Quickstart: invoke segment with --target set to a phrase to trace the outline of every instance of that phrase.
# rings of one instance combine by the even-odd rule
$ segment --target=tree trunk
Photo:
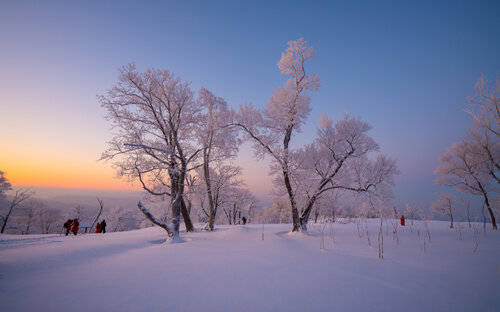
[[[471,227],[470,213],[469,210],[469,204],[467,204],[466,209],[466,214],[469,227],[470,229]]]
[[[300,224],[301,228],[303,231],[307,231],[307,225],[309,217],[315,202],[317,198],[317,194],[316,194],[312,196],[311,196],[308,201],[305,208],[302,213],[300,219]]]
[[[210,231],[214,231],[215,213],[214,200],[213,200],[209,168],[209,163],[207,151],[205,150],[203,156],[204,154],[204,165],[203,163],[204,175],[205,183],[209,209],[209,218],[208,227]]]
[[[300,230],[299,225],[300,225],[300,221],[294,194],[290,181],[289,175],[288,156],[288,147],[291,137],[293,129],[293,124],[288,125],[283,142],[283,150],[284,156],[283,158],[282,169],[284,181],[291,205],[293,226],[292,232],[297,232]]]
[[[182,199],[181,204],[181,213],[185,224],[186,230],[186,232],[192,232],[194,231],[194,227],[192,222],[186,205],[184,199]]]
[[[172,217],[173,229],[172,238],[177,238],[181,235],[179,235],[180,221],[180,215],[182,199],[181,198],[177,196],[175,200],[173,201],[172,206],[172,211],[173,219]]]
[[[187,207],[186,205],[187,214],[190,216],[191,211],[192,207],[192,201],[190,199],[186,199],[187,201]]]
[[[179,238],[180,216],[182,201],[182,193],[179,192],[180,188],[179,184],[180,178],[175,172],[171,176],[171,182],[174,187],[172,187],[171,198],[172,224],[173,223],[172,235],[172,239],[176,239]]]
[[[138,202],[138,207],[141,212],[145,215],[147,219],[151,221],[153,223],[163,228],[167,231],[169,237],[173,237],[173,232],[171,228],[164,222],[161,221],[157,219],[143,206],[141,202]]]
[[[484,203],[486,204],[490,217],[492,224],[492,226],[493,230],[497,230],[497,226],[495,217],[492,210],[490,206],[489,200],[486,192],[482,186],[482,184],[480,183],[478,183],[478,187],[479,186],[484,198]]]
[[[90,227],[90,231],[92,234],[92,229],[93,229],[95,224],[98,220],[103,210],[103,201],[98,198],[97,199],[97,200],[100,206],[100,209],[98,214]]]
[[[11,204],[8,212],[4,218],[4,222],[1,229],[0,233],[4,233],[5,228],[7,224],[9,218],[15,205]]]
[[[237,214],[236,203],[233,203],[233,224],[236,225],[236,216]]]
[[[287,170],[283,170],[284,179],[286,188],[288,193],[291,206],[292,214],[293,227],[292,232],[297,232],[299,231],[299,227],[300,221],[297,209],[293,192],[289,178]],[[304,229],[307,230],[307,228]]]
[[[487,205],[488,211],[492,222],[492,226],[493,230],[497,230],[497,226],[495,217],[491,208],[489,204],[489,202],[485,205]]]

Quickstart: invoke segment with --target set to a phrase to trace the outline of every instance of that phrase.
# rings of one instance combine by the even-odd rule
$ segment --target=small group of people
[[[102,222],[97,224],[96,227],[96,232],[94,233],[106,233],[106,223],[104,219],[103,218]]]
[[[77,235],[80,224],[78,218],[74,219],[69,219],[65,222],[63,226],[65,230],[65,235],[68,236],[70,232],[70,231],[75,235]],[[106,222],[103,218],[102,222],[98,223],[96,226],[96,233],[106,233]]]
[[[79,222],[78,218],[74,219],[68,219],[63,225],[66,232],[65,234],[67,237],[70,231],[75,235],[77,235],[79,226],[80,225]]]

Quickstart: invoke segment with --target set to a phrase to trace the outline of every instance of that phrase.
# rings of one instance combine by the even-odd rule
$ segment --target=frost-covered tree
[[[29,234],[32,229],[33,224],[35,220],[36,213],[39,208],[38,207],[43,204],[39,201],[34,200],[30,200],[21,210],[21,215],[20,222],[25,226],[23,232],[23,234]]]
[[[476,83],[474,88],[475,94],[468,99],[474,108],[468,111],[468,112],[479,125],[498,138],[500,137],[500,107],[499,109],[500,101],[500,75],[496,79],[496,83],[494,86],[490,86],[487,78],[483,74],[477,83]]]
[[[118,175],[127,177],[131,180],[140,182],[144,190],[153,195],[166,195],[170,197],[172,216],[172,223],[164,222],[154,217],[140,201],[138,207],[152,222],[166,230],[170,238],[175,241],[179,239],[179,227],[182,216],[186,224],[186,230],[191,231],[193,227],[184,202],[184,196],[186,175],[196,167],[196,158],[202,149],[195,145],[195,130],[200,120],[201,110],[188,83],[182,81],[169,71],[152,69],[142,73],[136,70],[135,65],[132,64],[121,68],[118,83],[108,91],[107,95],[98,97],[102,106],[107,109],[107,119],[111,121],[116,130],[107,150],[101,159],[112,160]]]
[[[453,214],[457,200],[456,199],[452,194],[447,193],[443,193],[439,195],[439,199],[433,203],[432,204],[431,206],[433,211],[437,212],[436,213],[448,216],[450,219],[450,228],[453,228]]]
[[[5,193],[13,188],[11,184],[8,180],[4,171],[0,171],[0,197],[5,197]]]
[[[439,158],[441,163],[435,171],[435,174],[442,175],[435,182],[440,185],[454,186],[460,192],[482,196],[489,213],[493,229],[497,229],[496,221],[490,201],[490,192],[492,191],[491,182],[491,176],[487,166],[484,165],[483,158],[478,156],[475,145],[465,140],[454,144],[443,154]]]
[[[302,182],[306,176],[309,180],[306,184],[315,185],[309,192],[300,216],[300,227],[306,231],[310,214],[317,199],[325,192],[335,190],[348,191],[358,193],[369,193],[379,196],[387,196],[393,183],[393,176],[398,173],[395,161],[384,155],[379,155],[373,160],[368,157],[370,152],[378,151],[378,146],[367,133],[371,128],[367,123],[358,118],[352,118],[347,115],[333,126],[331,119],[324,114],[320,120],[320,128],[318,132],[318,137],[313,143],[308,145],[298,153],[300,165],[298,171]]]
[[[418,210],[419,210],[417,205],[412,205],[408,203],[406,203],[405,208],[404,215],[411,220],[411,224],[413,227],[413,222],[415,218],[418,214]]]
[[[227,166],[221,166],[224,162],[235,157],[238,149],[238,144],[236,134],[233,128],[227,126],[229,122],[230,112],[224,99],[217,97],[204,88],[199,91],[199,104],[203,109],[203,115],[197,128],[197,136],[202,147],[203,163],[203,169],[200,173],[203,179],[205,185],[208,208],[208,230],[213,231],[218,207],[224,194],[221,193],[222,187],[228,184],[233,179],[228,179],[235,167]],[[218,176],[214,181],[211,175],[212,170],[218,170]],[[212,183],[217,183],[216,189],[213,188]]]
[[[469,135],[465,138],[470,145],[470,152],[474,154],[474,158],[485,168],[481,169],[485,170],[496,183],[498,185],[500,185],[500,137],[493,134],[488,129],[484,127],[478,122],[474,120],[472,125],[469,129]]]
[[[291,213],[290,204],[286,197],[279,197],[281,198],[276,198],[272,203],[272,205],[267,213],[268,216],[270,216],[270,220],[275,221],[271,223],[289,223],[292,221],[292,217]]]
[[[114,232],[121,231],[127,228],[127,223],[133,219],[132,211],[123,207],[119,206],[115,206],[110,209],[104,214],[103,219],[105,219],[110,231]]]
[[[44,204],[40,202],[36,207],[36,212],[35,212],[39,227],[40,227],[40,233],[45,234],[56,233],[62,230],[63,221],[61,220],[61,216],[60,211],[53,209],[47,208]]]
[[[308,46],[305,40],[301,38],[295,41],[288,42],[288,48],[282,55],[278,65],[281,73],[290,77],[283,87],[275,89],[265,109],[257,110],[250,105],[240,106],[239,116],[233,123],[243,131],[245,138],[253,140],[256,153],[259,156],[269,155],[280,170],[290,203],[293,222],[293,231],[299,231],[299,215],[295,195],[290,178],[290,155],[291,151],[290,144],[293,134],[301,130],[301,126],[310,112],[308,92],[317,90],[319,86],[319,76],[307,74],[305,68],[305,62],[314,56],[314,49]]]
[[[228,202],[223,208],[229,224],[233,224],[234,225],[240,222],[242,217],[246,218],[249,223],[251,212],[256,202],[255,196],[247,189],[239,187],[232,187],[228,193]]]
[[[482,76],[475,86],[475,95],[469,98],[469,102],[474,106],[468,113],[473,117],[473,122],[468,135],[463,141],[454,144],[443,154],[439,158],[441,163],[435,171],[435,173],[443,176],[436,180],[436,183],[442,185],[455,186],[458,191],[471,194],[482,196],[484,204],[487,208],[492,224],[493,230],[497,229],[496,220],[493,212],[494,208],[492,199],[500,184],[500,135],[499,131],[500,125],[500,112],[498,107],[500,100],[500,78],[497,78],[495,86],[489,88],[486,77]]]
[[[473,123],[469,130],[469,134],[462,142],[454,144],[442,157],[442,164],[435,172],[448,175],[437,180],[440,184],[456,186],[459,191],[482,196],[489,213],[493,228],[497,229],[491,197],[500,183],[500,143],[499,128],[500,122],[498,109],[500,86],[499,78],[495,87],[487,89],[487,80],[483,75],[475,86],[475,95],[469,98],[469,102],[473,104],[478,110],[472,110],[468,112],[473,118]]]
[[[210,207],[208,198],[208,194],[204,192],[203,197],[203,201],[200,206],[200,208],[208,219],[207,230],[213,231],[213,227],[220,207],[227,209],[230,204],[234,201],[233,197],[232,189],[242,186],[243,182],[239,178],[241,175],[241,168],[237,166],[227,165],[219,165],[209,169],[210,180],[210,192],[213,207]]]
[[[81,205],[77,205],[73,207],[72,207],[69,212],[69,218],[72,219],[78,219],[80,220],[84,218],[85,208]]]

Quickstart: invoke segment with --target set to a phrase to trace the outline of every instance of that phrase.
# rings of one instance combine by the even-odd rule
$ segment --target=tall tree
[[[294,132],[299,132],[310,111],[310,98],[307,93],[319,89],[319,78],[315,74],[311,75],[307,74],[305,68],[305,62],[314,56],[314,49],[308,46],[304,38],[293,41],[289,41],[287,50],[282,55],[278,65],[282,74],[290,76],[290,78],[283,87],[275,89],[265,109],[261,111],[255,109],[250,105],[241,106],[238,118],[232,123],[242,130],[246,138],[252,140],[257,154],[261,156],[270,155],[272,159],[280,169],[282,177],[289,199],[292,213],[293,227],[292,231],[299,231],[300,227],[299,215],[295,195],[290,178],[290,143]]]
[[[493,212],[489,193],[491,190],[490,184],[491,178],[489,171],[482,161],[482,157],[479,158],[474,145],[464,140],[460,142],[453,144],[444,154],[440,155],[439,159],[441,163],[434,173],[442,176],[435,181],[439,185],[454,186],[460,192],[482,196],[489,213],[493,229],[497,230],[496,220]]]
[[[186,174],[196,167],[195,160],[202,149],[193,145],[195,129],[200,117],[200,108],[193,97],[193,93],[188,83],[183,81],[167,70],[150,69],[142,73],[137,71],[133,63],[120,69],[119,82],[108,91],[107,95],[98,97],[103,107],[107,109],[107,119],[112,122],[117,131],[102,159],[114,161],[114,166],[119,176],[125,176],[132,180],[139,180],[144,190],[153,195],[167,195],[171,199],[172,223],[164,222],[154,217],[140,201],[138,206],[148,219],[166,230],[170,238],[175,241],[179,240],[179,229],[181,214],[186,224],[186,231],[192,230],[192,223],[183,203]]]
[[[202,147],[203,163],[203,168],[201,175],[205,184],[208,209],[208,230],[213,231],[217,211],[219,204],[219,199],[222,198],[221,189],[221,184],[214,189],[212,185],[214,182],[220,184],[221,181],[230,182],[221,177],[227,176],[228,169],[236,167],[222,166],[224,162],[234,158],[238,150],[237,138],[234,129],[227,126],[229,122],[230,112],[227,107],[227,103],[221,98],[217,97],[203,87],[199,92],[199,104],[204,110],[204,114],[201,119],[197,131],[198,139]],[[218,167],[219,174],[218,179],[214,180],[211,176],[214,167]]]
[[[442,185],[455,186],[458,191],[471,194],[482,196],[484,204],[487,208],[492,224],[493,230],[497,229],[496,221],[493,209],[491,194],[495,193],[500,182],[500,135],[499,131],[500,125],[500,111],[498,106],[500,102],[500,78],[497,78],[495,86],[489,88],[487,79],[483,75],[475,86],[475,94],[468,99],[474,108],[467,112],[474,118],[468,136],[460,142],[454,144],[443,154],[439,158],[441,163],[435,171],[436,174],[443,175],[437,179],[436,183]]]
[[[369,193],[379,196],[387,197],[386,193],[390,193],[390,188],[393,183],[393,176],[398,173],[395,161],[384,155],[379,155],[373,160],[367,158],[370,152],[378,151],[378,146],[367,133],[371,128],[367,123],[357,118],[352,118],[347,115],[333,126],[332,121],[326,115],[322,115],[318,132],[318,137],[313,143],[308,145],[297,154],[300,164],[297,175],[303,182],[307,178],[313,187],[309,188],[300,217],[300,225],[303,230],[307,230],[307,224],[314,205],[318,198],[327,191],[336,190],[360,193]]]

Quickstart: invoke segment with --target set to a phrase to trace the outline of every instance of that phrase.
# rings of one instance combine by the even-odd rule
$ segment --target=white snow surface
[[[292,225],[265,225],[262,241],[262,225],[228,226],[218,227],[215,232],[181,233],[184,243],[165,243],[166,232],[158,227],[126,232],[72,236],[50,235],[0,235],[0,293],[1,311],[192,311],[461,311],[500,311],[500,233],[489,230],[484,235],[481,224],[473,224],[480,232],[478,249],[474,252],[474,232],[463,223],[462,240],[458,229],[448,229],[449,223],[438,221],[429,222],[432,244],[427,241],[424,253],[424,223],[416,222],[414,226],[398,227],[399,244],[394,240],[391,222],[383,227],[385,244],[384,259],[379,260],[377,246],[378,220],[369,220],[368,225],[372,247],[368,246],[365,223],[360,223],[360,238],[356,223],[326,225],[324,232],[324,250],[320,249],[321,234],[319,225],[310,225],[308,233],[289,233]]]

